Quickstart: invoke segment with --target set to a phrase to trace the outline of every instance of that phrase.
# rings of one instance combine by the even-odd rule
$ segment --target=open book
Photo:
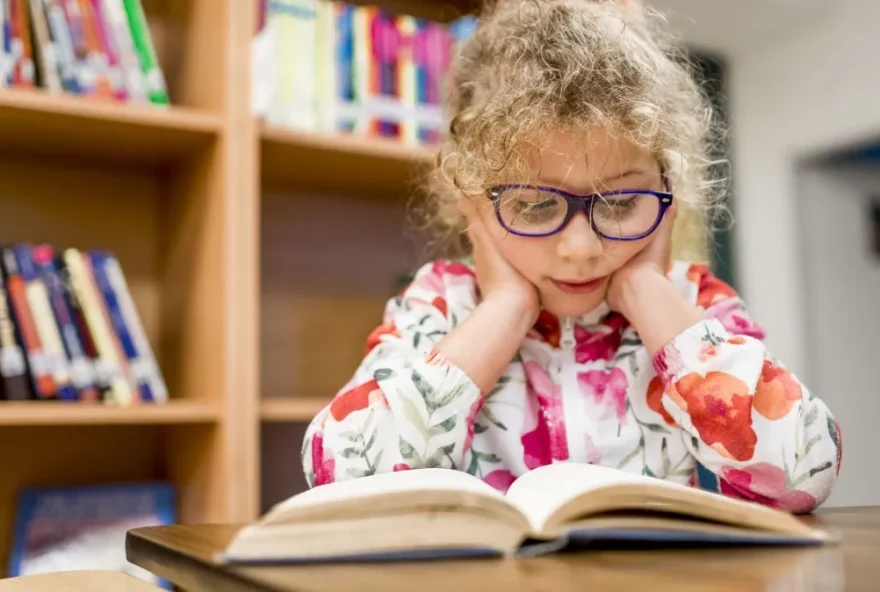
[[[553,464],[533,470],[516,479],[505,496],[468,473],[445,469],[425,469],[377,475],[317,487],[280,502],[256,523],[242,528],[216,560],[225,563],[263,563],[337,561],[536,554],[549,553],[571,545],[610,542],[677,544],[801,545],[828,543],[832,538],[783,511],[656,479],[598,466],[579,464]]]

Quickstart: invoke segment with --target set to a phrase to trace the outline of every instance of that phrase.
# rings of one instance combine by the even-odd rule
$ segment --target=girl
[[[453,69],[450,137],[439,158],[430,200],[439,236],[466,236],[467,262],[440,259],[421,268],[408,288],[388,303],[383,324],[368,338],[366,356],[352,379],[310,424],[303,444],[303,461],[309,486],[381,472],[437,467],[467,471],[503,491],[523,472],[554,462],[594,463],[702,487],[796,512],[810,512],[829,495],[840,467],[842,437],[827,407],[763,347],[763,332],[749,317],[741,298],[703,266],[671,259],[671,247],[687,224],[712,204],[709,153],[713,128],[705,100],[683,62],[655,30],[653,16],[633,0],[505,0],[487,9]]]

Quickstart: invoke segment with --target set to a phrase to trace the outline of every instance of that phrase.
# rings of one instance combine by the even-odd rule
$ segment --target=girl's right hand
[[[473,247],[473,254],[478,284],[483,300],[502,300],[505,304],[519,307],[532,324],[537,320],[540,305],[537,288],[509,264],[492,242],[482,218],[471,200],[467,198],[462,198],[461,209],[468,219],[468,234]]]

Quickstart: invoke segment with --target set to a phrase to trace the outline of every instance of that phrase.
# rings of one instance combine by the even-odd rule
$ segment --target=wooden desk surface
[[[143,581],[120,571],[88,570],[90,571],[68,571],[31,575],[4,579],[0,580],[0,592],[56,592],[60,591],[69,592],[161,592],[161,588]]]
[[[147,569],[189,591],[333,591],[349,589],[368,590],[419,590],[444,592],[495,589],[511,592],[517,590],[598,590],[621,589],[660,591],[819,590],[880,590],[880,507],[826,510],[805,519],[843,537],[839,546],[785,549],[755,548],[651,551],[592,551],[516,560],[484,559],[407,563],[338,564],[315,566],[242,567],[221,570],[211,566],[213,553],[223,548],[237,530],[236,526],[208,525],[180,525],[134,529],[127,536],[127,558],[133,563]]]

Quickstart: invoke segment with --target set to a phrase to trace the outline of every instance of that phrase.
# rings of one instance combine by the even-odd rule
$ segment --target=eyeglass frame
[[[487,189],[488,198],[493,202],[496,217],[503,228],[514,235],[530,238],[542,238],[552,236],[563,231],[577,212],[583,212],[589,221],[591,227],[597,235],[608,240],[619,241],[631,241],[640,240],[649,236],[659,227],[667,211],[672,205],[674,198],[673,192],[636,189],[625,189],[581,195],[574,194],[557,188],[537,185],[521,184],[502,184],[492,186]],[[500,209],[500,200],[501,194],[510,189],[532,189],[549,192],[558,195],[566,201],[567,209],[566,215],[557,229],[550,232],[539,234],[528,234],[511,229],[504,221]],[[597,199],[626,194],[650,195],[660,200],[660,208],[657,218],[652,226],[642,234],[631,237],[611,237],[603,233],[596,227],[592,215],[593,205]]]

